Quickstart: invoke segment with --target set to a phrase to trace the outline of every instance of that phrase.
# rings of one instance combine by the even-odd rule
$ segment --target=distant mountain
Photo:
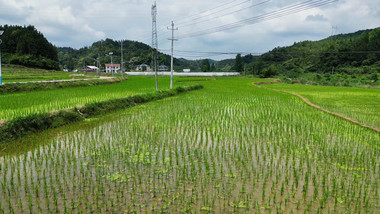
[[[0,30],[4,30],[4,34],[1,37],[3,44],[1,44],[2,52],[2,59],[3,63],[10,64],[15,64],[22,65],[30,67],[35,67],[49,69],[59,69],[58,57],[58,53],[56,47],[51,44],[44,36],[42,33],[38,32],[34,26],[13,26],[3,25],[5,26],[0,26]]]
[[[58,53],[60,66],[71,70],[75,68],[80,69],[88,65],[97,65],[97,58],[99,58],[100,67],[104,69],[104,64],[111,62],[111,58],[109,54],[111,52],[113,53],[112,58],[112,62],[120,64],[121,62],[121,41],[117,41],[110,39],[106,39],[94,43],[90,46],[81,48],[79,50],[67,47],[62,47],[58,48]],[[152,50],[150,46],[140,42],[127,40],[124,40],[123,45],[123,60],[127,69],[132,69],[141,64],[145,64],[152,65]],[[196,69],[198,65],[195,61],[191,61],[181,58],[174,58],[174,65],[176,70],[181,70],[184,68]],[[170,67],[170,56],[166,54],[160,53],[158,55],[158,65],[165,65]]]
[[[113,52],[112,62],[120,64],[121,62],[121,41],[117,41],[110,39],[106,39],[94,43],[90,46],[81,48],[77,50],[69,47],[59,47],[58,50],[59,61],[61,68],[72,70],[75,69],[80,69],[88,65],[97,65],[97,58],[99,58],[101,69],[104,69],[104,64],[111,62],[111,58],[108,53]],[[145,64],[152,65],[152,50],[149,45],[135,41],[125,40],[123,43],[123,58],[125,63],[126,69],[133,69],[140,64]],[[182,69],[188,68],[192,71],[201,71],[202,60],[189,60],[182,58],[174,58],[174,67],[175,71],[182,71]],[[158,64],[168,66],[170,70],[170,56],[159,52],[158,59]],[[230,71],[231,66],[222,63],[220,66],[218,61],[207,59],[211,65],[215,66],[219,69],[225,71]]]

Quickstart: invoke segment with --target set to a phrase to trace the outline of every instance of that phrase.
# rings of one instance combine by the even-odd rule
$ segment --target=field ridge
[[[92,116],[98,115],[120,109],[126,108],[156,100],[162,99],[168,97],[174,96],[181,93],[194,90],[202,89],[203,85],[195,85],[191,86],[178,87],[173,89],[157,91],[157,92],[131,96],[86,104],[87,105],[55,111],[48,113],[34,114],[9,120],[0,121],[0,143],[14,140],[32,133],[36,133],[41,131],[66,125],[75,122],[83,120]]]
[[[380,128],[373,126],[367,125],[369,124],[362,123],[354,119],[342,114],[328,110],[317,105],[312,103],[312,102],[305,97],[296,93],[292,93],[294,92],[275,90],[278,91],[290,94],[298,97],[304,102],[308,105],[314,108],[330,114],[335,116],[346,120],[357,125],[370,129],[376,132],[380,133]]]
[[[379,133],[380,133],[380,128],[363,123],[362,123],[355,119],[349,117],[345,115],[325,109],[320,106],[313,103],[308,99],[305,97],[301,95],[296,93],[283,90],[271,89],[272,90],[279,92],[286,93],[299,97],[303,102],[312,107],[319,110],[335,116],[355,124],[365,128],[367,128]],[[251,83],[257,87],[261,87],[258,85],[267,84],[272,84],[277,83],[282,81],[280,80],[272,80],[274,81],[264,82],[257,82]]]
[[[91,86],[105,84],[109,84],[118,83],[128,79],[109,78],[103,79],[105,78],[98,79],[94,78],[92,79],[80,79],[58,80],[51,80],[39,81],[17,82],[7,82],[0,86],[0,95],[2,94],[18,92],[27,92],[41,90],[46,90],[62,88],[76,87]]]

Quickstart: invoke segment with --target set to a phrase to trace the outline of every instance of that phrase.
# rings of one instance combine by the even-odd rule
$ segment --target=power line
[[[228,2],[215,7],[211,9],[206,10],[202,12],[188,16],[189,17],[181,18],[173,21],[175,22],[179,22],[179,21],[188,19],[192,17],[200,16],[205,13],[212,11],[216,9],[221,8],[240,0],[235,0]],[[165,32],[166,29],[168,25],[172,24],[170,23],[163,25],[157,29],[157,32]],[[146,38],[141,41],[148,41],[149,41],[150,37],[151,36],[147,37],[143,36]],[[240,4],[245,3],[252,0],[245,0],[241,3],[237,3]],[[145,42],[147,43],[149,42]],[[160,35],[159,36],[160,38]]]
[[[367,50],[363,51],[346,51],[342,52],[336,51],[298,51],[276,52],[271,51],[267,52],[260,52],[234,51],[223,51],[219,52],[215,51],[193,51],[181,50],[177,50],[175,51],[179,54],[176,55],[187,56],[193,56],[197,54],[196,56],[209,55],[234,55],[239,54],[246,55],[250,54],[254,56],[259,56],[265,54],[290,55],[288,54],[334,54],[338,55],[342,54],[380,54],[380,51],[371,51]],[[171,50],[165,49],[159,49],[159,51],[163,52],[167,52]]]
[[[251,5],[251,6],[240,9],[220,15],[221,16],[212,17],[208,19],[190,23],[191,24],[183,25],[183,24],[178,27],[186,27],[194,25],[205,22],[210,21],[214,19],[220,18],[224,16],[230,15],[241,11],[246,10],[250,8],[251,8],[262,5],[271,1],[272,0],[266,0],[268,1],[261,2],[257,4]],[[203,18],[205,17],[200,17]]]
[[[210,13],[204,15],[196,18],[194,18],[190,20],[182,22],[181,22],[177,25],[182,25],[182,24],[195,21],[201,19],[205,18],[205,17],[213,15],[223,11],[228,10],[232,8],[236,7],[251,1],[252,0],[247,0],[245,1],[244,1],[240,3],[230,6],[229,8],[223,9]],[[209,12],[210,11],[207,11],[203,13]],[[204,13],[200,14],[201,15]]]
[[[185,20],[190,18],[193,17],[199,16],[207,12],[209,12],[216,9],[226,6],[233,3],[237,1],[240,1],[238,0],[232,0],[232,1],[225,3],[210,9],[203,11],[199,13],[188,16],[189,17],[181,18],[173,21],[177,22],[181,22],[181,20]],[[244,2],[247,2],[247,0],[244,0]]]
[[[181,38],[185,38],[198,36],[226,30],[234,28],[243,26],[247,24],[251,24],[276,18],[282,17],[283,16],[292,14],[316,7],[316,6],[320,6],[324,4],[330,3],[337,0],[330,0],[316,1],[311,0],[304,2],[300,3],[280,9],[273,12],[254,17],[240,21],[208,29],[205,30],[179,36]]]
[[[309,0],[304,2],[295,4],[291,6],[285,7],[275,11],[261,15],[253,17],[236,22],[216,27],[203,30],[197,32],[179,35],[178,38],[180,39],[199,36],[213,33],[227,30],[247,25],[261,22],[270,20],[297,13],[317,7],[318,7],[338,1],[339,0]]]

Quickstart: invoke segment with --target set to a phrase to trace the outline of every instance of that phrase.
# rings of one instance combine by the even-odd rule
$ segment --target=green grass
[[[222,213],[379,213],[380,175],[379,169],[380,145],[379,134],[307,106],[298,98],[292,95],[252,86],[251,82],[261,80],[240,78],[217,78],[217,81],[203,81],[204,89],[149,103],[109,114],[29,137],[0,148],[0,152],[8,154],[0,157],[0,212],[11,213],[27,212],[32,213],[66,212],[81,213],[120,213],[124,212],[155,213],[180,213],[184,212],[203,213],[211,212]],[[137,78],[129,81],[140,83],[141,79]]]
[[[40,69],[29,68],[21,66],[15,65],[2,65],[2,75],[4,83],[11,82],[21,82],[36,81],[53,80],[74,79],[95,78],[100,77],[94,73],[86,72],[88,73],[81,72],[73,73],[71,72],[55,71]]]
[[[366,124],[377,127],[380,127],[380,89],[374,89],[352,88],[344,87],[322,86],[303,85],[295,84],[272,84],[270,85],[263,85],[263,87],[267,88],[287,91],[299,94],[309,99],[313,103],[318,105],[328,110],[342,114]]]

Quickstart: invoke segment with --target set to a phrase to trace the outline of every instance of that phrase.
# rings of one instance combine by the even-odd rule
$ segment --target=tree
[[[70,71],[74,70],[75,66],[74,61],[72,57],[73,56],[70,56],[67,61],[67,69]]]
[[[374,81],[372,82],[377,82],[379,79],[379,75],[377,73],[373,73],[370,78],[372,80]]]
[[[243,72],[244,68],[243,67],[243,60],[241,56],[241,54],[237,54],[236,58],[235,59],[235,68],[236,72],[240,72],[239,73]]]
[[[266,68],[262,71],[260,76],[263,78],[267,78],[275,76],[277,74],[276,69],[276,68],[273,64],[271,65],[267,68]]]
[[[203,72],[207,72],[210,71],[210,64],[208,59],[204,59],[203,61],[202,59],[202,64],[201,69]]]
[[[216,70],[215,63],[212,63],[211,66],[210,70],[213,71],[215,71]]]
[[[253,62],[253,55],[251,54],[247,54],[249,55],[245,55],[243,58],[243,60],[245,64],[249,64],[249,63]]]

